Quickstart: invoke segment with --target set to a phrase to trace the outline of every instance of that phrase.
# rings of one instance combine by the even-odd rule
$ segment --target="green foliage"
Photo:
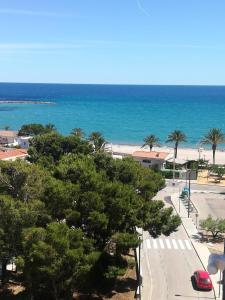
[[[161,201],[154,200],[146,203],[145,204],[141,212],[143,223],[143,227],[144,229],[149,231],[152,236],[155,237],[159,236],[161,234],[168,235],[172,232],[176,230],[176,229],[181,223],[180,217],[176,215],[173,214],[173,207],[165,208],[165,204]]]
[[[142,147],[149,146],[150,150],[151,152],[152,150],[152,148],[157,145],[158,145],[159,140],[158,136],[157,138],[154,134],[152,134],[148,136],[144,139],[144,143]]]
[[[43,193],[43,186],[45,178],[46,171],[38,166],[29,164],[25,161],[19,160],[14,161],[16,162],[6,161],[0,161],[0,187],[2,191],[11,195],[15,198],[18,198],[26,200],[31,199],[36,199],[40,197]]]
[[[206,230],[204,231],[210,232],[214,240],[219,234],[224,233],[225,233],[225,219],[213,219],[211,215],[210,215],[205,219],[200,221],[200,225],[201,229]]]
[[[45,126],[41,124],[38,124],[33,123],[29,124],[26,124],[21,127],[18,133],[19,136],[34,136],[51,132],[52,131],[56,131],[56,129],[54,125],[52,124],[48,124]]]
[[[102,135],[101,133],[96,131],[97,132],[92,132],[89,136],[89,141],[93,143],[95,151],[97,152],[105,149],[104,148],[104,147],[106,143],[106,141]]]
[[[221,179],[222,179],[222,178],[225,173],[225,168],[217,165],[213,165],[210,169],[211,172],[215,173],[218,178]]]
[[[0,256],[2,260],[15,257],[19,268],[23,273],[30,294],[38,299],[69,299],[74,288],[90,288],[99,283],[111,284],[117,276],[123,273],[127,266],[122,257],[122,253],[127,253],[129,249],[137,246],[139,242],[135,227],[142,227],[150,232],[154,237],[163,234],[168,235],[180,225],[180,219],[172,213],[172,209],[165,208],[162,202],[150,200],[165,184],[163,177],[158,173],[143,167],[131,158],[116,160],[102,151],[104,142],[101,135],[92,135],[95,151],[90,143],[76,135],[62,136],[49,126],[49,132],[39,133],[33,137],[29,151],[31,164],[25,161],[5,162],[0,162]],[[114,245],[113,255],[109,254],[111,245]]]
[[[172,179],[173,177],[173,170],[161,170],[160,172],[164,178],[168,179]],[[174,173],[175,177],[175,179],[179,179],[180,174],[178,174],[180,173],[175,171]]]
[[[182,131],[178,130],[174,130],[173,132],[168,135],[168,138],[166,142],[173,142],[175,143],[174,148],[174,153],[176,159],[177,156],[177,150],[179,143],[184,142],[186,142],[186,136]]]
[[[58,162],[63,155],[73,153],[77,154],[81,153],[84,154],[88,154],[92,152],[93,148],[87,141],[83,140],[78,137],[73,135],[69,136],[63,136],[54,131],[44,134],[34,137],[31,141],[30,147],[28,151],[29,155],[29,162],[37,162],[41,163],[45,166]]]
[[[213,156],[213,164],[215,164],[215,153],[218,145],[224,143],[225,139],[225,136],[221,129],[215,128],[211,128],[208,133],[204,136],[202,141],[200,142],[203,144],[210,144],[212,146]]]
[[[120,232],[122,233],[117,233],[113,235],[112,239],[116,244],[116,251],[117,255],[123,254],[127,254],[131,248],[135,248],[139,245],[140,241],[137,233],[129,233],[125,232],[125,233]]]
[[[85,134],[83,130],[80,128],[74,128],[73,130],[72,128],[71,135],[73,135],[80,138],[84,138]]]
[[[30,228],[24,231],[24,238],[23,247],[26,254],[24,257],[24,272],[26,275],[29,288],[31,292],[42,297],[47,295],[51,299],[58,299],[61,297],[71,297],[74,281],[79,282],[91,268],[94,262],[92,257],[92,263],[90,266],[90,259],[84,251],[84,237],[82,233],[79,229],[69,229],[65,223],[51,223],[45,228]],[[91,252],[92,248],[89,249]]]

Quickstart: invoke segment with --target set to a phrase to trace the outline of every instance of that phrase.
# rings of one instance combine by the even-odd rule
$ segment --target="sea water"
[[[214,127],[222,129],[225,133],[225,86],[173,86],[109,85],[41,84],[0,83],[0,100],[49,101],[54,104],[0,103],[0,127],[4,128],[7,124],[12,129],[19,129],[22,124],[33,123],[53,123],[62,134],[69,134],[73,128],[81,127],[87,135],[93,131],[100,131],[104,136],[106,140],[115,143],[140,144],[147,135],[154,134],[160,138],[161,144],[165,144],[168,134],[176,129],[182,130],[187,135],[187,142],[183,146],[197,147],[199,142],[209,129]]]

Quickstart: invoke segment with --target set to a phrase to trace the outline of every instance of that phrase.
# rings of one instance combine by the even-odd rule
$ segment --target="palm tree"
[[[54,124],[50,123],[49,123],[45,125],[46,132],[49,132],[56,131],[56,128]]]
[[[174,130],[173,132],[168,135],[168,138],[166,142],[175,142],[174,149],[174,155],[176,159],[177,157],[177,149],[180,142],[186,142],[186,136],[182,131],[178,130]]]
[[[215,128],[211,128],[207,134],[206,134],[201,142],[203,144],[210,144],[212,146],[213,156],[213,166],[215,163],[215,154],[217,147],[218,144],[221,144],[225,142],[225,137],[221,129]]]
[[[5,131],[7,131],[11,128],[10,127],[9,125],[5,125],[4,128]]]
[[[73,130],[72,128],[71,134],[77,137],[82,138],[86,135],[85,134],[83,130],[84,129],[78,128],[74,128]]]
[[[153,134],[152,134],[148,136],[144,139],[144,145],[143,143],[142,148],[146,146],[149,146],[151,152],[154,145],[155,146],[156,146],[159,140],[159,138],[158,138]]]
[[[95,151],[96,151],[104,150],[104,147],[107,142],[106,141],[102,135],[101,133],[96,131],[97,132],[92,132],[89,136],[89,141],[91,141],[93,143]]]

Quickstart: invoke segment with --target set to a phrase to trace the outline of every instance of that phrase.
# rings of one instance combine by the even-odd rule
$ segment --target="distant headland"
[[[55,104],[55,102],[49,101],[42,101],[26,100],[0,100],[0,104],[47,104],[47,105],[51,104]]]

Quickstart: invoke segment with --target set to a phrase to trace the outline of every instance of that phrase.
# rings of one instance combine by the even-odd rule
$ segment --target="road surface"
[[[213,291],[198,291],[194,289],[192,282],[191,277],[196,269],[203,269],[200,261],[185,231],[181,225],[179,230],[168,237],[162,236],[156,239],[151,238],[147,232],[143,232],[143,244],[141,257],[142,261],[143,285],[142,290],[143,300],[161,300],[190,299],[188,300],[197,299],[215,299]]]

